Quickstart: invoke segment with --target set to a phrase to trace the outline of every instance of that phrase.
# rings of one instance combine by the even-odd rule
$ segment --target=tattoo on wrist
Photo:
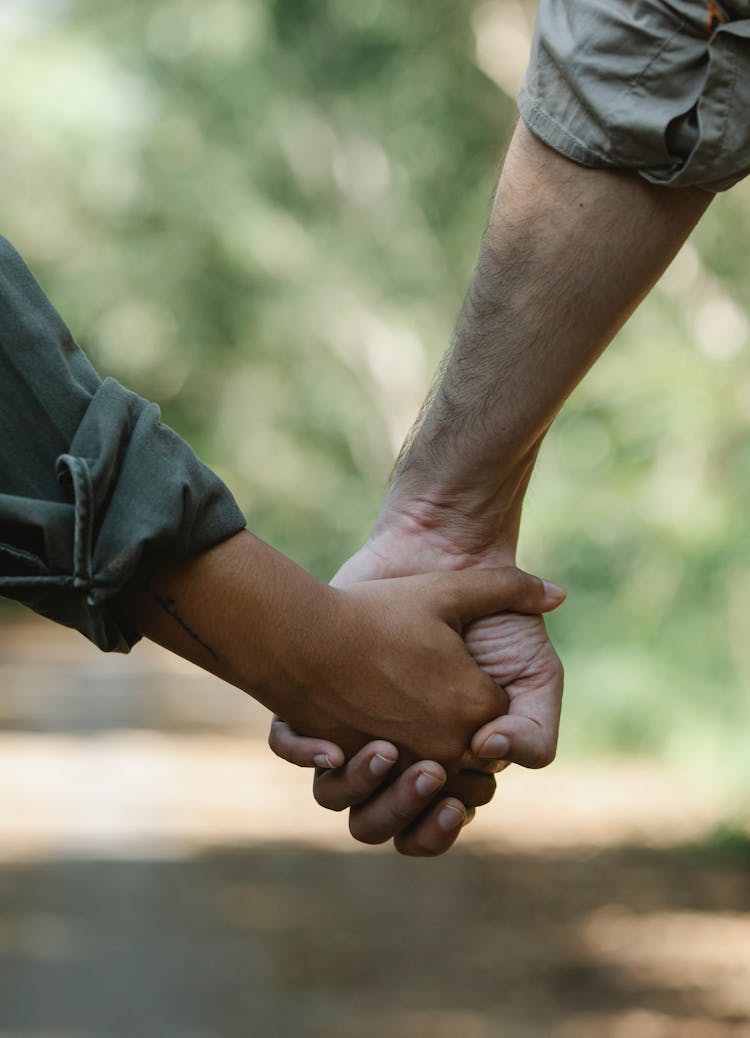
[[[201,638],[178,613],[175,599],[162,595],[152,587],[148,582],[144,589],[149,593],[152,600],[178,624],[188,636],[208,652],[216,663],[220,663],[220,657],[213,647]]]

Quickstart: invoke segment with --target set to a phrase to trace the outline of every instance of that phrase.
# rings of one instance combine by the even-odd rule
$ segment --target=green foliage
[[[393,458],[447,345],[477,248],[499,159],[515,115],[514,102],[475,63],[477,4],[444,0],[421,4],[340,0],[139,0],[121,6],[78,0],[53,6],[18,1],[3,15],[5,90],[2,95],[4,232],[20,249],[98,367],[162,404],[164,416],[234,488],[255,530],[324,578],[361,542],[376,511]],[[688,764],[748,760],[741,752],[748,721],[750,560],[745,522],[750,502],[750,383],[743,252],[750,237],[750,192],[742,186],[716,202],[687,249],[570,402],[546,443],[529,498],[521,562],[570,586],[570,603],[550,621],[568,669],[568,699],[563,745],[570,752],[604,749],[671,753]]]

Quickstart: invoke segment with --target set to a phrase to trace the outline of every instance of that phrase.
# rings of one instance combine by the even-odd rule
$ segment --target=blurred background
[[[750,544],[750,381],[747,277],[750,183],[718,199],[665,277],[573,397],[547,439],[528,497],[520,562],[570,587],[570,603],[549,622],[568,674],[559,762],[543,774],[506,773],[499,793],[445,860],[418,863],[352,843],[344,820],[313,805],[307,776],[275,760],[265,748],[266,715],[244,697],[147,645],[125,658],[101,656],[81,639],[2,602],[0,627],[0,1038],[395,1036],[693,1038],[750,1035]],[[138,0],[116,5],[84,0],[0,0],[2,225],[99,369],[161,404],[163,415],[233,488],[255,531],[324,579],[363,541],[380,503],[390,467],[447,345],[471,273],[527,58],[536,4],[516,0],[434,0],[422,5],[385,0]]]

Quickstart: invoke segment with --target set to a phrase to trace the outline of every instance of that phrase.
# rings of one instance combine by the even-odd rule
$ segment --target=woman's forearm
[[[295,688],[301,684],[299,670],[305,670],[304,680],[309,683],[312,669],[324,663],[327,636],[333,620],[333,591],[248,531],[243,531],[209,550],[184,560],[148,565],[120,597],[118,605],[124,620],[148,638],[252,695],[275,713],[288,713]]]

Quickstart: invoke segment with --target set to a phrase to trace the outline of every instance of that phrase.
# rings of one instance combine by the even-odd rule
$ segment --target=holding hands
[[[429,739],[437,734],[434,702],[425,701],[423,713],[412,697],[403,706],[404,715],[416,706],[420,736],[407,747],[398,731],[390,735],[383,726],[377,733],[393,741],[368,744],[347,761],[341,745],[300,735],[314,731],[275,717],[268,742],[277,755],[300,766],[317,767],[313,794],[321,805],[333,810],[350,809],[350,832],[364,843],[381,843],[393,837],[397,851],[411,855],[440,855],[452,845],[474,808],[488,802],[494,793],[494,773],[513,761],[528,767],[543,767],[554,758],[562,695],[562,666],[548,638],[541,614],[557,607],[566,597],[563,590],[507,566],[502,569],[485,568],[501,564],[500,552],[461,553],[440,540],[393,516],[381,523],[366,545],[342,567],[332,583],[339,588],[406,586],[412,582],[388,579],[398,572],[408,573],[421,566],[444,572],[442,582],[437,572],[421,579],[434,591],[460,597],[429,605],[462,636],[471,655],[493,681],[486,716],[480,720],[480,700],[467,701],[463,686],[452,694],[463,702],[463,728],[453,728],[453,744],[428,752]],[[456,626],[458,601],[463,602],[462,625]],[[407,622],[417,624],[418,611]]]
[[[252,695],[288,723],[275,722],[270,743],[279,756],[319,769],[314,792],[321,805],[338,810],[351,806],[350,828],[357,839],[374,844],[395,837],[400,852],[433,855],[450,847],[466,818],[466,809],[488,802],[494,793],[495,750],[479,761],[467,749],[472,738],[477,752],[477,730],[484,738],[500,724],[519,726],[521,754],[530,752],[523,738],[525,726],[537,724],[523,705],[547,694],[539,686],[546,642],[540,615],[559,606],[566,592],[508,565],[414,575],[365,580],[360,563],[349,584],[342,570],[336,587],[326,586],[246,530],[201,554],[160,567],[147,581],[134,584],[120,602],[127,621],[139,623],[142,633]],[[539,641],[497,646],[513,698],[472,660],[462,636],[472,637],[472,624],[488,615],[501,629],[523,617]],[[396,773],[398,779],[373,798],[373,792]],[[446,796],[430,806],[441,787]],[[559,679],[559,663],[551,676]],[[481,634],[482,652],[489,651]]]
[[[462,634],[477,618],[512,611],[534,616],[559,606],[565,592],[511,566],[470,571],[362,581],[335,588],[332,627],[320,648],[327,683],[306,680],[305,693],[290,700],[285,718],[299,733],[319,734],[338,744],[348,756],[363,746],[374,734],[398,744],[402,753],[416,760],[428,757],[449,762],[463,755],[475,731],[507,710],[509,700],[504,690],[475,664],[462,639]]]

